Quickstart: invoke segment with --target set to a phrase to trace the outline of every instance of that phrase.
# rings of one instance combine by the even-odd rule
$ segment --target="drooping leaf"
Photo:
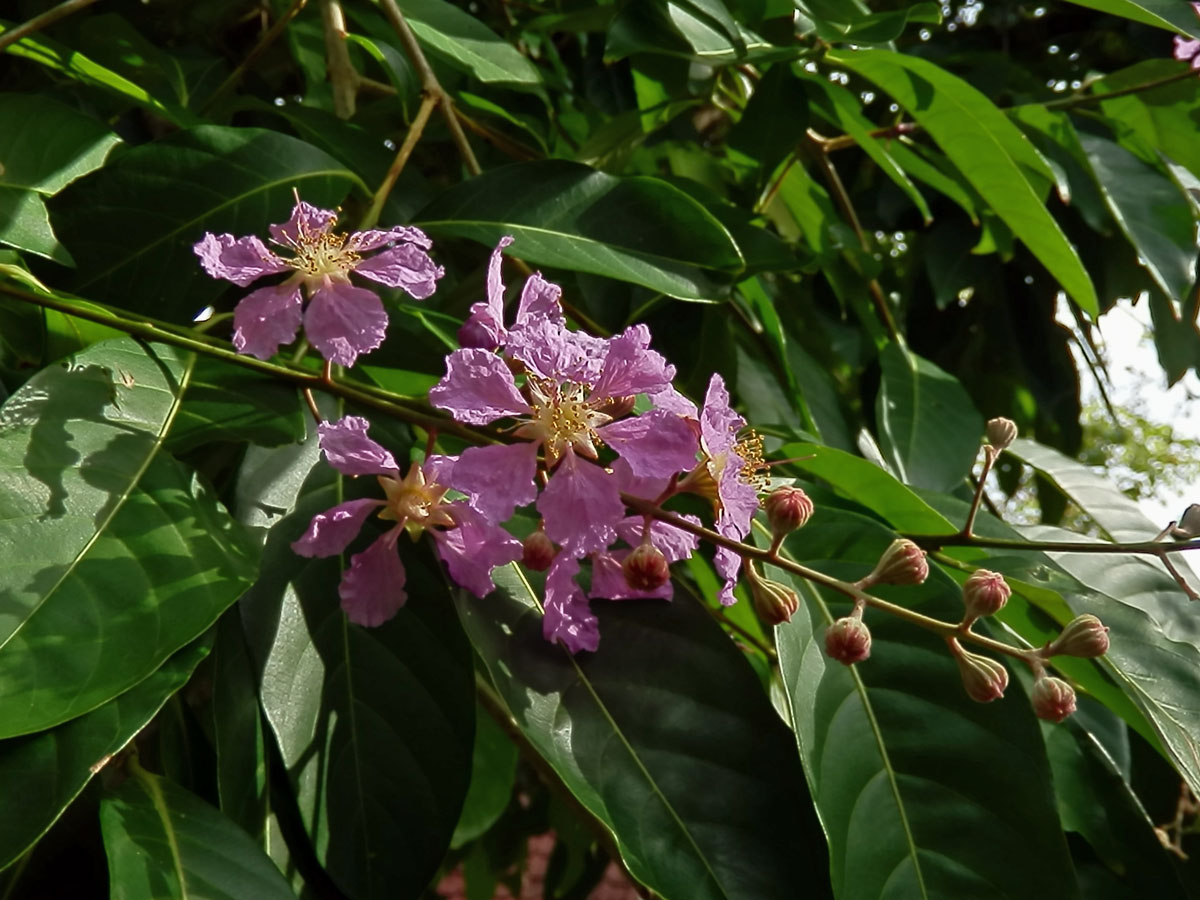
[[[0,160],[4,166],[0,173],[0,185],[23,188],[45,194],[55,194],[72,181],[103,165],[105,158],[121,140],[105,126],[93,118],[46,97],[16,94],[0,94],[0,119],[6,126],[0,133]]]

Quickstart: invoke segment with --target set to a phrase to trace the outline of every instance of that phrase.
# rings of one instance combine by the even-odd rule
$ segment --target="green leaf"
[[[191,365],[172,348],[140,345],[126,339],[99,344],[37,374],[0,407],[0,505],[6,512],[0,523],[0,546],[21,549],[0,563],[0,738],[46,729],[97,707],[143,680],[172,654],[211,625],[249,583],[255,558],[241,531],[203,484],[161,450],[190,378]]]
[[[626,4],[609,25],[605,49],[605,59],[615,61],[635,53],[651,53],[672,55],[711,65],[729,64],[751,56],[758,57],[776,50],[773,46],[738,24],[719,0],[642,0],[642,2]]]
[[[122,141],[108,129],[93,118],[46,97],[17,94],[0,94],[0,121],[7,123],[0,133],[0,185],[24,188],[47,194],[55,194],[72,181],[103,165],[111,149]]]
[[[268,223],[286,221],[293,205],[293,189],[308,203],[329,208],[336,206],[351,187],[363,185],[356,175],[324,152],[288,135],[258,129],[203,126],[134,148],[56,197],[52,204],[53,220],[62,240],[75,256],[79,270],[66,288],[100,302],[150,313],[158,318],[190,323],[197,314],[229,287],[227,282],[211,279],[202,269],[191,248],[206,232],[261,235],[266,240]],[[164,190],[170,192],[171,203],[161,203]]]
[[[891,343],[881,352],[882,382],[877,399],[876,412],[882,449],[900,480],[915,487],[948,492],[965,481],[978,454],[984,423],[965,390],[957,379],[897,343]]]
[[[415,217],[414,223],[436,234],[464,236],[492,247],[506,233],[517,238],[510,252],[528,262],[608,276],[641,285],[681,299],[701,300],[717,298],[723,291],[719,285],[744,268],[744,262],[727,230],[696,201],[664,181],[649,177],[615,177],[572,162],[555,160],[502,166],[445,191]]]
[[[823,651],[823,625],[849,612],[849,603],[816,593],[810,583],[768,566],[770,577],[792,583],[807,601],[788,623],[775,628],[780,667],[799,748],[829,840],[835,894],[844,900],[890,897],[941,898],[1078,897],[1065,840],[1061,833],[1042,739],[1027,700],[1014,685],[1005,699],[981,706],[965,696],[956,667],[940,638],[896,617],[865,612],[872,634],[871,658],[851,668],[833,661]],[[894,535],[862,516],[822,507],[820,528],[809,527],[787,542],[802,563],[851,580],[867,573]],[[879,594],[923,614],[953,621],[961,615],[960,589],[935,568],[921,587],[882,588]]]
[[[304,445],[272,451],[251,450],[241,476],[239,504],[253,522],[274,521],[264,552],[263,575],[243,602],[248,638],[260,677],[262,705],[288,771],[304,825],[319,860],[342,891],[355,899],[415,896],[429,883],[449,844],[468,786],[475,715],[473,672],[469,646],[456,621],[444,577],[428,553],[413,551],[407,538],[400,542],[408,599],[395,618],[374,629],[350,624],[338,603],[338,585],[346,559],[301,559],[289,547],[316,514],[342,501],[342,479],[318,457],[315,436]],[[404,459],[408,450],[373,430],[372,434]],[[368,492],[380,490],[372,478],[352,486]]]
[[[1165,294],[1179,304],[1186,304],[1194,285],[1197,248],[1192,210],[1186,197],[1171,180],[1114,142],[1084,132],[1078,136],[1114,218],[1136,249],[1142,263]]]
[[[460,616],[500,695],[521,729],[579,801],[613,833],[624,862],[634,877],[666,900],[795,898],[798,885],[804,885],[807,898],[824,896],[825,851],[786,728],[771,707],[755,674],[703,607],[681,593],[674,601],[593,601],[603,637],[598,652],[574,656],[544,641],[539,603],[515,566],[495,572],[500,589],[482,600],[457,595]]]
[[[856,43],[887,43],[898,38],[910,23],[942,24],[942,16],[938,4],[930,2],[917,2],[904,9],[894,10],[868,15],[847,26],[842,39]]]
[[[0,741],[0,788],[5,798],[4,810],[0,811],[0,871],[13,862],[55,822],[61,813],[80,794],[92,777],[152,719],[168,697],[184,685],[195,668],[208,652],[208,644],[203,639],[174,654],[163,666],[130,690],[89,713],[44,732]]]
[[[1153,26],[1200,38],[1200,22],[1188,3],[1179,3],[1174,0],[1141,0],[1137,2],[1130,0],[1070,0],[1075,4]]]
[[[1052,183],[1053,173],[1021,132],[977,89],[934,64],[920,58],[883,50],[830,53],[830,60],[849,69],[887,92],[921,124],[966,178],[1083,310],[1094,316],[1098,314],[1098,302],[1094,288],[1079,256],[1043,203],[1044,187],[1036,182]]]
[[[805,134],[809,123],[808,95],[799,79],[793,76],[789,66],[779,63],[771,67],[758,82],[740,118],[730,131],[728,139],[729,147],[755,160],[759,165],[760,183],[766,179],[781,161],[791,153]]]
[[[1171,59],[1151,59],[1142,61],[1092,82],[1092,90],[1100,96],[1100,108],[1106,118],[1106,123],[1115,130],[1123,145],[1149,164],[1157,166],[1163,163],[1162,154],[1175,163],[1185,166],[1193,175],[1200,175],[1200,146],[1190,138],[1194,124],[1192,116],[1200,97],[1200,79],[1192,77],[1177,79],[1150,89],[1138,90],[1140,86],[1177,76],[1190,70],[1185,63]]]
[[[458,848],[485,833],[499,818],[510,803],[515,783],[518,758],[518,749],[481,705],[476,704],[475,742],[470,786],[464,801],[462,811],[451,841],[451,848]]]
[[[134,775],[101,802],[100,821],[109,867],[112,900],[186,900],[203,896],[206,900],[242,900],[249,897],[264,900],[294,900],[295,895],[277,868],[248,835],[217,810],[173,782],[143,770],[134,760],[129,763]]]
[[[0,185],[0,243],[47,258],[66,266],[73,266],[74,262],[70,254],[58,241],[50,225],[47,209],[40,195],[34,191]]]

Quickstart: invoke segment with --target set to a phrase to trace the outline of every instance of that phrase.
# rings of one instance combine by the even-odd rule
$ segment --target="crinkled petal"
[[[387,229],[372,229],[360,232],[355,232],[349,235],[344,246],[345,250],[361,254],[389,244],[403,242],[415,245],[426,250],[432,248],[432,242],[422,230],[413,226],[398,226]]]
[[[237,351],[264,360],[269,359],[278,349],[281,344],[290,343],[295,337],[302,319],[302,299],[299,286],[284,284],[262,288],[249,294],[238,303],[234,311],[233,343]]]
[[[505,445],[499,444],[465,449],[453,467],[445,483],[469,496],[473,507],[494,522],[503,522],[510,518],[516,508],[533,502],[537,496],[537,487],[534,480],[537,472],[537,445],[524,442],[519,444]]]
[[[1173,54],[1175,59],[1181,61],[1190,61],[1193,68],[1200,68],[1200,40],[1187,38],[1177,35],[1174,38],[1174,50]]]
[[[494,568],[521,559],[524,545],[502,528],[464,503],[455,503],[450,505],[457,527],[445,531],[435,530],[431,532],[436,540],[439,555],[448,568],[451,578],[458,584],[479,597],[484,597],[495,588],[491,573]]]
[[[560,286],[545,280],[539,272],[528,277],[523,287],[515,318],[514,327],[518,327],[536,318],[545,318],[553,322],[562,323],[564,319],[560,300],[562,291]]]
[[[579,561],[569,554],[559,553],[547,574],[544,607],[543,633],[546,640],[552,642],[561,641],[572,654],[581,650],[596,651],[599,641],[598,621],[590,609],[587,598],[574,580],[579,570]]]
[[[447,358],[447,375],[429,391],[429,399],[433,406],[449,411],[457,421],[481,425],[490,423],[499,418],[529,414],[532,410],[518,391],[512,373],[503,359],[487,350],[468,348],[454,351]]]
[[[346,416],[336,422],[322,422],[318,427],[320,447],[330,465],[345,475],[399,475],[399,468],[392,454],[378,443],[368,437],[369,422],[364,417]]]
[[[731,453],[731,459],[722,472],[717,484],[717,491],[720,502],[720,512],[717,518],[716,527],[719,532],[727,537],[742,540],[749,532],[753,516],[759,507],[758,492],[754,486],[741,480],[739,473],[740,466],[737,460],[732,458]]]
[[[696,535],[662,521],[654,521],[651,527],[651,543],[663,553],[670,564],[690,557],[696,550],[699,540]],[[615,526],[619,537],[632,547],[639,545],[642,539],[644,518],[640,516],[629,516]],[[702,525],[700,519],[693,515],[685,514],[682,518],[696,525]]]
[[[581,384],[593,384],[598,378],[607,349],[608,340],[571,330],[556,322],[539,317],[527,320],[520,328],[515,328],[509,332],[506,347],[507,354],[522,362],[536,374],[558,381],[570,381]]]
[[[719,602],[725,606],[733,605],[737,599],[732,591],[736,585],[742,561],[741,555],[725,547],[717,547],[714,554],[714,567],[718,575],[724,579],[724,583],[718,594]]]
[[[625,515],[614,476],[598,466],[579,459],[572,450],[568,450],[538,499],[537,506],[545,521],[546,534],[555,543],[579,553],[586,553],[605,549],[616,537],[615,526]]]
[[[300,200],[294,208],[288,222],[268,226],[273,240],[280,245],[290,247],[295,245],[303,235],[309,235],[326,231],[336,223],[337,215],[335,211],[321,209]]]
[[[699,414],[695,403],[683,395],[672,386],[668,386],[662,390],[648,394],[652,404],[656,409],[660,409],[677,414],[691,420],[698,420]],[[698,421],[695,423],[698,430]]]
[[[652,410],[644,414],[619,420],[596,429],[600,438],[628,461],[635,475],[649,477],[667,477],[695,466],[699,444],[697,435],[689,423],[678,415],[661,410]]]
[[[244,288],[262,276],[289,270],[287,264],[267,248],[257,236],[235,238],[232,234],[207,234],[192,247],[199,258],[202,266],[211,277],[226,279]]]
[[[302,557],[326,557],[342,553],[358,534],[363,523],[377,507],[384,505],[384,501],[367,498],[345,502],[316,515],[303,536],[291,544],[293,551]]]
[[[386,332],[388,318],[380,298],[373,292],[344,283],[332,282],[323,286],[312,295],[304,320],[306,337],[324,358],[338,365],[352,366],[359,355],[375,349],[382,343]]]
[[[414,298],[419,300],[427,298],[435,292],[438,280],[444,275],[444,268],[435,264],[427,252],[413,244],[401,244],[378,254],[357,264],[353,271],[358,274],[391,287],[401,288]]]
[[[504,288],[501,269],[502,251],[514,242],[512,236],[503,236],[490,256],[486,278],[486,298],[472,305],[469,316],[460,330],[458,335],[461,346],[493,350],[505,344],[506,330],[503,323],[503,302]]]
[[[370,627],[379,625],[393,617],[407,599],[404,587],[406,575],[395,545],[397,530],[393,530],[378,539],[364,551],[352,557],[350,566],[343,575],[339,588],[342,608],[351,622]]]
[[[629,587],[622,570],[622,563],[631,551],[627,550],[620,550],[610,553],[595,554],[592,558],[592,576],[589,597],[615,600],[636,599],[673,599],[673,585],[670,579],[658,588],[651,591],[639,590]]]
[[[451,484],[453,469],[458,460],[457,456],[433,454],[426,458],[422,467],[428,481],[447,485]]]
[[[667,363],[661,354],[649,349],[650,333],[647,325],[639,324],[630,327],[610,340],[600,376],[591,395],[595,400],[659,392],[669,386],[675,375],[675,367]]]
[[[738,431],[746,424],[745,419],[733,410],[730,404],[729,395],[721,376],[714,373],[710,380],[700,417],[701,436],[705,450],[714,457],[723,452],[732,449],[736,443]]]

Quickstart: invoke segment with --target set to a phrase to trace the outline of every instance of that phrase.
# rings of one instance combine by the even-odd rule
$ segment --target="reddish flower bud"
[[[776,489],[765,498],[763,505],[770,525],[774,534],[778,536],[787,534],[803,526],[814,512],[814,503],[802,489],[792,486],[785,486]]]
[[[1055,677],[1042,677],[1035,682],[1031,695],[1031,702],[1036,715],[1045,720],[1060,723],[1076,711],[1076,693],[1069,683]]]
[[[1007,448],[1018,435],[1017,425],[1010,419],[999,417],[989,420],[986,424],[986,436],[988,441],[996,454]]]
[[[848,616],[837,620],[827,628],[825,635],[825,646],[827,655],[848,666],[862,661],[870,657],[871,637],[868,627],[856,616]]]
[[[669,564],[662,551],[648,543],[642,543],[623,560],[622,569],[626,582],[631,589],[641,591],[653,591],[663,586],[670,578]]]
[[[978,618],[993,615],[1005,606],[1011,594],[1011,590],[1001,574],[980,568],[965,581],[963,588],[963,600],[966,610],[967,621],[973,621]]]
[[[1086,658],[1094,658],[1104,655],[1108,650],[1110,645],[1108,630],[1096,616],[1089,614],[1084,614],[1077,617],[1065,626],[1060,635],[1043,649],[1042,655],[1046,657],[1065,655]]]
[[[993,659],[963,650],[955,655],[964,687],[969,697],[977,702],[986,703],[1001,698],[1007,687],[1009,676],[1003,664]]]
[[[872,573],[859,582],[860,586],[867,587],[879,584],[904,585],[915,585],[923,583],[928,575],[928,565],[925,552],[909,539],[896,539],[884,552]]]
[[[557,554],[557,550],[542,528],[538,528],[527,537],[523,543],[523,564],[528,568],[534,571],[544,571],[549,568]]]
[[[787,622],[798,609],[799,599],[795,591],[779,582],[759,577],[748,578],[754,609],[762,621],[772,626]]]

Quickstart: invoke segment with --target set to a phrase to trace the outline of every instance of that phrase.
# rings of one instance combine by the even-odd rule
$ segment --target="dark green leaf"
[[[515,782],[518,754],[517,747],[480,704],[476,705],[475,741],[470,786],[464,801],[462,811],[451,841],[451,847],[458,848],[482,835],[496,822],[510,802]]]
[[[1178,3],[1173,0],[1140,0],[1136,3],[1131,0],[1070,0],[1078,5],[1172,31],[1188,34],[1194,37],[1200,38],[1200,24],[1188,3]]]
[[[850,25],[844,33],[843,39],[856,43],[887,43],[899,37],[910,23],[941,24],[942,16],[938,4],[930,2],[918,2],[904,9],[894,10],[868,15]]]
[[[74,266],[72,257],[57,239],[51,227],[46,207],[41,196],[34,191],[0,184],[0,245],[6,245],[47,258],[66,266]]]
[[[745,58],[753,51],[772,51],[772,46],[735,22],[720,0],[643,0],[625,6],[609,26],[605,52],[606,58],[613,60],[621,59],[634,53],[654,53],[674,55],[711,65],[728,64]]]
[[[108,154],[121,140],[106,127],[91,117],[45,97],[14,94],[0,94],[0,120],[6,123],[0,134],[0,185],[24,188],[47,194],[55,194],[72,181],[101,166]]]
[[[728,140],[729,147],[757,161],[760,168],[760,177],[764,181],[781,161],[791,153],[805,134],[809,123],[808,97],[803,85],[792,73],[788,65],[778,64],[771,67],[759,81],[737,124],[731,129]]]
[[[227,611],[219,620],[212,669],[212,707],[213,743],[217,758],[216,780],[221,811],[246,832],[257,838],[265,829],[268,809],[266,748],[257,690],[257,679],[243,632],[239,606]]]

